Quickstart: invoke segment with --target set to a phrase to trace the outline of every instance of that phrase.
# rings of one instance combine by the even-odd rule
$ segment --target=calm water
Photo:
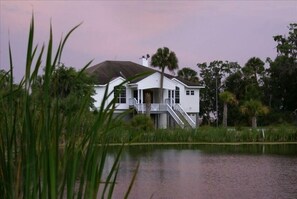
[[[127,147],[124,151],[114,195],[114,198],[122,198],[127,189],[138,161],[140,161],[140,165],[136,180],[129,198],[159,198],[166,199],[219,198],[276,198],[297,198],[297,145],[239,145],[235,146],[225,145],[172,145],[160,146],[156,145],[154,146],[139,146]],[[112,151],[109,156],[110,166],[113,159]]]

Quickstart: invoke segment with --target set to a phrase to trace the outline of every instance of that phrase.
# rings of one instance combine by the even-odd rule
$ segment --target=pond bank
[[[137,129],[125,128],[116,128],[111,130],[107,135],[108,143],[176,143],[262,143],[272,143],[297,142],[297,128],[293,126],[280,126],[278,127],[269,127],[265,128],[265,131],[252,130],[248,128],[244,128],[235,130],[230,130],[226,128],[202,127],[195,129],[158,129],[150,131],[145,131]]]
[[[149,145],[280,145],[287,144],[285,145],[293,144],[297,144],[297,142],[149,142],[151,143],[145,142],[141,142],[137,143],[125,143],[124,146],[130,146]],[[120,146],[123,144],[121,143],[113,143],[108,145],[112,146]]]

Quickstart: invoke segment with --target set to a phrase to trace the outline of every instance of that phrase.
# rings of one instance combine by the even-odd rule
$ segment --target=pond
[[[134,146],[126,147],[123,153],[119,172],[113,198],[123,198],[135,170],[138,160],[140,163],[139,170],[129,198],[158,198],[167,199],[219,198],[297,198],[297,144],[273,144],[260,145],[256,145],[158,145]],[[115,147],[109,155],[110,166],[113,159]]]

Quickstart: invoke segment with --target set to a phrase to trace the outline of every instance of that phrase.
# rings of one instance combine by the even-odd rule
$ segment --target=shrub
[[[134,130],[139,131],[152,131],[154,128],[154,124],[150,117],[149,117],[145,115],[137,115],[133,117],[130,123],[130,127]]]

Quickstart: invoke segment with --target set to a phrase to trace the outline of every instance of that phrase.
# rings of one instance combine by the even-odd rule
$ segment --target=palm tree
[[[151,94],[149,93],[145,93],[145,97],[146,109],[146,114],[149,118],[150,115],[151,109]]]
[[[235,95],[232,93],[228,91],[225,91],[221,93],[220,92],[219,96],[221,100],[222,100],[224,104],[223,113],[223,127],[227,127],[228,110],[228,104],[237,104],[238,102]]]
[[[169,48],[165,47],[161,48],[160,47],[154,55],[152,55],[151,61],[151,65],[154,67],[158,67],[161,69],[160,88],[160,94],[159,103],[162,103],[163,99],[163,90],[164,72],[165,68],[166,68],[170,71],[172,71],[176,69],[178,69],[178,60],[175,53],[174,52],[169,50]]]
[[[252,100],[245,101],[243,105],[240,107],[240,111],[244,114],[245,114],[251,117],[252,121],[252,128],[257,128],[257,116],[261,115],[265,115],[269,113],[269,111],[268,107],[262,104],[261,101],[250,99]]]
[[[182,78],[191,82],[199,82],[199,80],[197,76],[197,72],[194,70],[188,67],[186,67],[178,71],[178,76]]]

